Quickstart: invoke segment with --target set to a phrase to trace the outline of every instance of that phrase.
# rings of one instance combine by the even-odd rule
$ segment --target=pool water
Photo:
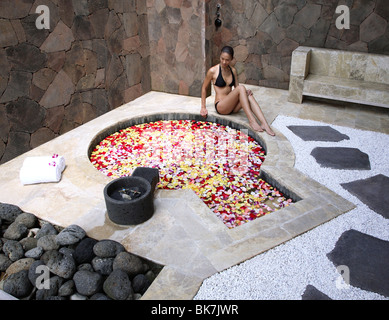
[[[118,131],[102,140],[93,150],[90,157],[91,163],[105,175],[115,178],[131,175],[136,167],[151,167],[159,169],[160,181],[157,187],[161,189],[192,189],[213,212],[223,221],[228,228],[233,228],[287,206],[293,202],[260,177],[260,168],[265,158],[265,152],[261,145],[245,132],[212,122],[189,120],[162,120],[153,122],[135,125]]]

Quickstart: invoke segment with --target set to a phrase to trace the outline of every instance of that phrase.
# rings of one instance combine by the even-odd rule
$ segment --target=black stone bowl
[[[108,216],[109,216],[110,220],[117,224],[124,225],[136,225],[144,222],[151,218],[154,212],[153,193],[154,195],[150,182],[145,179],[145,178],[137,176],[129,176],[116,179],[107,184],[104,189],[104,196],[106,204]],[[124,188],[126,189],[137,188],[141,193],[140,197],[130,200],[121,199],[119,191]]]

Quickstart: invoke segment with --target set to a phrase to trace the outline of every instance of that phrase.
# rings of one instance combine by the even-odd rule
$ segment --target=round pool
[[[265,149],[251,136],[249,129],[232,127],[231,125],[193,119],[155,119],[151,121],[143,122],[139,119],[135,123],[119,128],[111,128],[106,135],[100,133],[101,140],[90,147],[90,160],[97,170],[110,177],[117,178],[130,175],[138,167],[147,167],[158,168],[160,177],[157,188],[173,190],[191,188],[212,211],[223,221],[228,228],[233,228],[289,205],[293,201],[287,198],[267,182],[260,178],[260,168],[266,156]]]

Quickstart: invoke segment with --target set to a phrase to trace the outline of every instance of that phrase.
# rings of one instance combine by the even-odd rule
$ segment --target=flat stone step
[[[349,268],[350,285],[368,291],[377,293],[389,298],[389,242],[377,238],[352,229],[343,233],[338,240],[334,249],[326,255],[332,263],[337,267],[343,265]]]
[[[370,170],[371,168],[369,158],[367,154],[355,148],[339,147],[315,147],[311,153],[311,154],[316,160],[319,163],[321,167],[337,169],[354,170]]]
[[[357,180],[352,182],[346,183],[341,184],[341,186],[354,195],[371,209],[386,218],[389,218],[389,196],[388,198],[389,190],[389,177],[381,174],[365,179]]]
[[[18,300],[18,299],[10,295],[2,290],[0,290],[0,300]]]
[[[343,134],[329,126],[308,126],[292,125],[287,127],[289,129],[296,135],[300,137],[303,141],[319,141],[334,142],[338,142],[344,140],[348,140],[350,139],[347,135]]]
[[[307,285],[304,292],[302,296],[302,300],[332,300],[332,299],[320,291],[315,287],[311,285]]]

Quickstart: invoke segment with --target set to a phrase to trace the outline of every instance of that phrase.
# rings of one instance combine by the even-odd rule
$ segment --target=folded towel
[[[32,157],[26,158],[20,171],[20,179],[23,185],[32,184],[51,182],[59,182],[61,179],[62,173],[65,167],[65,159],[61,156],[56,154],[52,156]]]

